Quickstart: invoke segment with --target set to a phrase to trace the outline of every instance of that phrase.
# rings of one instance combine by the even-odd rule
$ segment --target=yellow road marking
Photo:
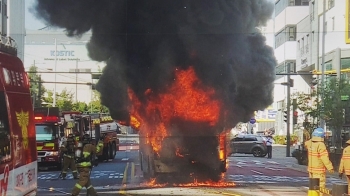
[[[124,171],[124,176],[123,177],[122,184],[126,184],[127,182],[127,175],[129,164],[129,163],[128,161]]]
[[[129,164],[129,163],[128,161],[124,171],[122,182],[123,188],[122,188],[117,192],[120,194],[126,194],[126,190],[125,190],[127,179],[127,175]]]
[[[131,181],[134,182],[135,178],[135,164],[133,161],[131,164]]]
[[[205,192],[217,194],[231,196],[243,196],[241,195],[228,192],[220,191],[215,191],[211,190],[213,191],[205,190],[204,189]]]

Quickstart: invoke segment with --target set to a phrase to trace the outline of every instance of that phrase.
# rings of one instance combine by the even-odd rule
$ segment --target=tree
[[[60,94],[56,93],[56,107],[60,107],[58,108],[62,111],[69,111],[73,110],[74,106],[73,101],[73,97],[74,97],[72,92],[68,92],[65,88]],[[53,105],[53,92],[49,90],[48,89],[47,94],[44,98],[44,100],[49,107]]]
[[[41,79],[41,75],[38,74],[37,71],[38,68],[34,65],[29,68],[29,73],[28,75],[30,83],[30,91],[33,102],[34,107],[40,107],[43,100],[43,95],[45,94],[46,90],[44,86],[42,85],[43,81]]]
[[[324,106],[323,109],[323,116],[327,126],[333,131],[334,135],[334,141],[336,146],[340,147],[341,143],[340,140],[340,136],[344,123],[344,109],[350,106],[350,101],[341,101],[341,95],[350,95],[350,88],[349,79],[342,77],[340,80],[335,77],[330,77],[325,81],[324,86],[324,90],[319,89],[313,90],[310,94],[299,92],[292,95],[297,98],[298,109],[304,112],[305,116],[304,124],[308,124],[310,133],[318,124],[319,118],[322,113],[321,97],[323,97]]]
[[[93,90],[93,97],[92,101],[88,104],[88,110],[92,113],[109,113],[109,111],[107,107],[101,104],[100,98],[100,94],[95,90]]]
[[[78,103],[74,103],[73,106],[72,110],[75,111],[86,112],[88,109],[88,105],[84,102],[76,102]]]

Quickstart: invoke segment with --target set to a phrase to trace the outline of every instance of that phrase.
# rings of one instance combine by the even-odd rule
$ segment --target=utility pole
[[[288,83],[287,88],[287,123],[286,121],[287,127],[287,134],[286,138],[287,140],[286,157],[290,157],[290,109],[291,103],[290,98],[290,94],[291,80],[290,75],[287,75],[287,79]],[[288,61],[287,66],[287,72],[290,73],[290,64]]]
[[[42,91],[41,90],[42,86],[41,75],[39,75],[38,82],[38,105],[36,106],[41,107],[41,103],[43,102],[41,100],[42,96],[41,98]]]
[[[77,104],[78,100],[77,98],[78,90],[78,71],[79,73],[78,66],[78,60],[76,60],[76,70],[75,68],[76,76],[76,82],[75,97],[75,101]]]
[[[56,38],[54,39],[55,43],[54,41],[55,47],[55,54],[54,69],[54,73],[55,71],[54,78],[54,83],[55,81],[54,85],[53,100],[53,105],[51,106],[55,107],[56,105],[56,94],[57,88],[56,90],[57,75],[56,77],[57,73],[56,74],[57,70],[57,40]]]
[[[325,57],[324,59],[325,51],[325,40],[326,28],[325,24],[326,12],[326,0],[323,0],[323,24],[322,41],[322,62],[321,69],[322,67],[321,83],[320,87],[321,91],[321,103],[320,120],[320,127],[324,129],[325,130],[324,110],[324,87],[325,69]]]

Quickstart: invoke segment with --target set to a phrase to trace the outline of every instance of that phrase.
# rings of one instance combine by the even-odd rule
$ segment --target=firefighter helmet
[[[314,129],[314,130],[312,134],[313,137],[320,137],[324,138],[325,136],[325,132],[323,128],[318,128]]]
[[[73,139],[74,137],[74,136],[71,132],[69,135],[68,133],[68,138]]]

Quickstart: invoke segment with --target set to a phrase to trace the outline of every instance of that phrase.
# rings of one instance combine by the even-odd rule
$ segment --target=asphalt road
[[[108,162],[101,163],[93,169],[91,176],[92,183],[100,195],[197,195],[211,195],[254,196],[307,195],[308,179],[306,166],[298,166],[295,158],[291,157],[286,157],[286,146],[273,146],[273,159],[254,157],[252,155],[236,154],[228,157],[229,167],[224,177],[224,182],[234,182],[236,186],[210,187],[201,185],[181,187],[163,186],[149,187],[143,178],[138,159],[138,151],[136,147],[134,150],[118,151],[115,159]],[[75,183],[70,173],[67,180],[58,179],[60,171],[41,171],[38,175],[39,196],[43,195],[69,195],[71,190]],[[334,183],[344,183],[345,181],[339,179],[334,175],[327,175],[327,184],[329,188]],[[86,195],[84,188],[80,195]]]
[[[135,180],[135,175],[134,171],[138,161],[138,150],[133,151],[121,151],[117,152],[115,159],[107,162],[101,162],[98,166],[93,168],[91,175],[91,179],[92,183],[96,190],[101,191],[111,191],[120,189],[122,183],[129,184],[134,182],[131,181]],[[70,195],[70,191],[74,186],[76,182],[73,178],[72,174],[68,173],[66,180],[59,179],[60,171],[49,170],[51,171],[40,171],[38,174],[38,196],[55,195]],[[81,195],[85,195],[86,193],[84,188]]]

